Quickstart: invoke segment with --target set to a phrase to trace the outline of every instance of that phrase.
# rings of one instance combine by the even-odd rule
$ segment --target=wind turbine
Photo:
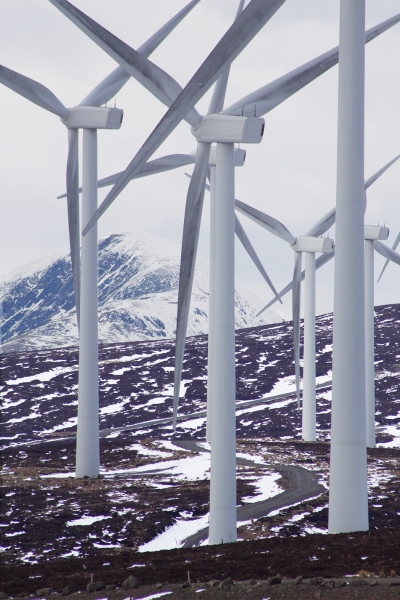
[[[243,214],[265,228],[274,235],[286,241],[295,253],[295,263],[292,290],[293,331],[297,404],[300,409],[300,306],[302,253],[306,253],[304,330],[303,398],[302,423],[302,438],[307,441],[316,441],[316,431],[315,346],[315,276],[316,266],[315,253],[322,253],[325,257],[333,252],[333,241],[329,238],[317,237],[311,233],[295,238],[283,224],[272,217],[236,199],[236,209]],[[282,293],[275,298],[280,300]],[[265,311],[266,307],[259,313]]]
[[[332,207],[321,219],[320,218],[306,234],[308,236],[320,236],[327,232],[335,223],[336,217],[336,207]],[[365,210],[367,205],[367,201],[366,192],[370,186],[374,183],[400,158],[400,153],[366,180],[364,185],[365,197]],[[267,224],[271,229],[271,234],[274,227],[277,232],[281,232],[281,238],[284,239],[288,235],[288,231],[284,225],[279,221],[267,215],[263,215],[264,224],[258,223],[268,230]],[[293,280],[275,297],[261,310],[259,314],[266,310],[283,297],[293,288]],[[317,258],[316,265],[317,270],[334,257],[334,253],[327,255]],[[252,207],[242,204],[248,211],[250,208],[253,215],[264,214]],[[391,250],[395,250],[398,244],[397,240],[400,236],[400,233]],[[301,281],[303,281],[305,276],[304,270],[301,275]],[[265,221],[266,217],[270,221]],[[248,214],[249,217],[255,219]],[[259,219],[261,222],[261,215]]]
[[[292,301],[296,386],[297,396],[299,401],[299,370],[300,348],[300,307],[301,281],[305,279],[304,341],[303,393],[302,434],[304,441],[316,441],[316,401],[315,378],[315,271],[334,257],[335,253],[333,247],[326,245],[325,249],[316,250],[325,253],[315,261],[315,252],[313,257],[309,250],[306,254],[306,261],[308,258],[308,268],[301,274],[301,258],[296,254],[294,276],[292,282],[287,286],[261,310],[260,314],[280,299],[292,289]],[[295,238],[281,222],[239,201],[236,201],[237,209],[248,217],[274,234],[288,242],[294,250],[314,244],[322,249],[327,239],[316,237],[325,233],[334,225],[336,217],[336,207],[334,207],[316,223],[303,237]],[[392,165],[400,158],[399,154],[364,182],[365,207],[366,209],[366,190]],[[374,352],[372,340],[372,353]]]
[[[389,235],[389,229],[385,227],[364,226],[365,253],[365,351],[366,373],[366,439],[367,447],[375,447],[376,443],[375,432],[375,387],[374,338],[374,251],[376,251],[385,257],[387,261],[391,261],[400,265],[400,256],[392,250],[380,242],[380,240],[386,240]]]
[[[98,366],[97,279],[97,226],[92,229],[89,235],[82,239],[82,248],[80,253],[78,147],[78,130],[83,128],[82,209],[82,217],[85,225],[97,209],[97,129],[120,129],[123,113],[119,108],[100,108],[99,105],[108,102],[132,76],[119,66],[92,90],[78,106],[68,109],[60,102],[52,92],[41,84],[0,65],[0,82],[9,87],[32,102],[59,116],[68,130],[69,148],[67,166],[67,200],[71,258],[78,323],[80,328],[78,410],[76,465],[76,477],[98,477],[100,464],[99,451]],[[200,0],[193,0],[139,48],[138,53],[142,60],[142,64],[146,64],[146,59]]]

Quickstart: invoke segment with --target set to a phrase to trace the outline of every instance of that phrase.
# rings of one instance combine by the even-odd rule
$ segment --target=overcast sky
[[[295,236],[303,234],[335,203],[337,104],[337,66],[265,116],[266,123],[264,141],[258,146],[247,146],[246,166],[236,170],[236,197],[281,220]],[[0,158],[1,236],[0,273],[6,273],[34,258],[68,251],[66,201],[55,198],[64,191],[68,133],[57,117],[26,100],[4,86],[0,86]],[[97,83],[116,67],[113,61],[46,0],[0,0],[0,63],[46,85],[67,106],[77,105]],[[225,106],[338,44],[339,0],[288,0],[237,59],[231,71]],[[369,176],[400,152],[400,23],[366,46],[365,177]],[[140,229],[180,242],[188,179],[183,175],[187,167],[130,183],[99,222],[99,236]],[[233,21],[239,0],[203,0],[150,58],[184,86]],[[124,169],[167,110],[132,78],[116,97],[117,106],[125,110],[121,131],[99,131],[99,178]],[[74,4],[135,49],[186,4],[184,0],[75,0]],[[388,244],[392,244],[400,228],[400,159],[369,191],[366,224],[386,224],[391,230]],[[293,267],[293,253],[289,246],[241,216],[243,224],[278,290],[290,281]],[[236,277],[267,302],[272,295],[238,242],[236,258]],[[400,268],[391,264],[375,292],[376,305],[400,301]],[[172,153],[190,152],[196,145],[187,122],[182,123],[152,158]],[[322,313],[332,310],[333,262],[317,273],[317,312]],[[367,29],[400,12],[400,0],[367,0]],[[199,247],[201,253],[208,257],[209,231],[209,202],[206,196]],[[197,107],[200,112],[206,112],[210,96],[209,92]],[[384,260],[378,255],[374,264],[378,273]],[[290,297],[282,310],[290,316]],[[109,188],[99,191],[100,204]]]

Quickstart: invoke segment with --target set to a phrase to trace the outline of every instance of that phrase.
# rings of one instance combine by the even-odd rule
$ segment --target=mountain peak
[[[110,234],[99,240],[99,340],[106,343],[174,337],[175,332],[181,246],[176,242],[138,230],[131,232]],[[4,278],[0,298],[3,304],[2,342],[4,351],[27,350],[43,347],[48,348],[77,344],[78,336],[70,259],[69,253],[45,258],[28,263],[17,269]],[[207,259],[198,255],[196,265],[188,328],[188,335],[197,335],[208,331],[208,294],[209,264]],[[257,318],[256,314],[262,306],[262,301],[240,283],[236,281],[236,327],[241,328],[281,321],[274,311],[270,311]]]

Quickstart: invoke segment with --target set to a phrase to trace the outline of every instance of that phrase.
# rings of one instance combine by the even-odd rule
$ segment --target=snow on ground
[[[157,593],[149,595],[145,597],[143,597],[139,600],[155,600],[159,598],[163,597],[172,593],[171,591],[165,591],[163,592]],[[126,600],[128,600],[127,598]]]
[[[192,519],[190,513],[183,513],[173,526],[170,527],[164,532],[149,542],[139,547],[139,552],[146,552],[177,548],[181,547],[185,540],[192,535],[209,525],[209,513],[197,519]],[[258,491],[255,496],[244,498],[245,503],[253,503],[265,500],[282,492],[282,488],[277,485],[276,480],[282,476],[275,473],[273,474],[263,475],[253,482]],[[194,467],[191,479],[195,478],[196,471],[196,467]],[[195,460],[193,458],[185,460]],[[238,523],[243,523],[239,519]],[[208,458],[208,467],[209,465],[209,456]],[[187,462],[185,466],[190,465]]]
[[[397,426],[387,426],[381,429],[382,432],[389,435],[393,437],[393,440],[389,442],[383,443],[378,443],[377,446],[380,447],[388,447],[386,448],[393,447],[400,447],[400,428]],[[398,416],[394,418],[399,418],[400,415],[396,415]]]
[[[78,367],[68,367],[64,368],[60,367],[55,367],[57,368],[51,370],[36,374],[32,376],[25,377],[17,379],[6,381],[6,385],[18,385],[21,383],[26,383],[31,382],[36,380],[43,381],[49,381],[53,378],[62,374],[68,373],[78,369]]]
[[[270,498],[279,494],[284,490],[275,482],[281,478],[281,474],[276,473],[274,474],[267,475],[258,479],[255,485],[258,491],[254,496],[242,498],[247,503],[252,503],[261,501]]]
[[[188,512],[187,516],[183,515],[182,519],[178,519],[174,525],[151,541],[139,547],[139,552],[146,552],[178,548],[182,546],[183,541],[191,535],[208,526],[209,522],[209,514],[203,516],[197,519],[189,519],[190,515]]]
[[[210,458],[208,454],[201,453],[199,456],[190,457],[181,459],[158,462],[131,469],[106,470],[103,474],[107,476],[126,474],[138,475],[143,474],[156,474],[162,472],[166,474],[170,477],[173,477],[177,480],[182,480],[189,479],[193,480],[208,477],[210,462]]]
[[[106,519],[111,517],[103,516],[84,516],[84,517],[70,521],[69,521],[65,524],[68,526],[83,526],[90,525],[98,521]]]

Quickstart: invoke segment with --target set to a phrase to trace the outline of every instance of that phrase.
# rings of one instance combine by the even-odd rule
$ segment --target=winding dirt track
[[[301,467],[276,464],[269,464],[257,463],[247,459],[237,458],[237,464],[248,466],[268,467],[273,469],[286,476],[288,481],[289,489],[271,498],[238,507],[237,512],[237,520],[240,522],[265,516],[272,511],[288,506],[319,495],[327,491],[319,482],[319,473],[314,471],[309,471]],[[207,539],[208,535],[208,526],[187,538],[182,546],[184,548],[188,548],[199,545],[199,543]],[[173,443],[178,447],[196,452],[210,452],[192,440],[173,441]]]

